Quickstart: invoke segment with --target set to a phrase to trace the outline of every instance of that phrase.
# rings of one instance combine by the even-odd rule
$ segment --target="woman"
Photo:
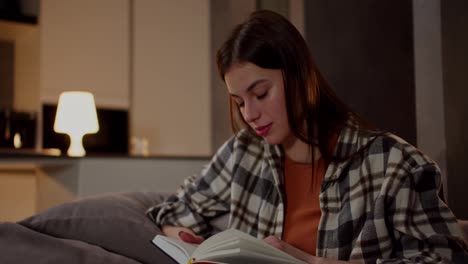
[[[229,214],[229,227],[238,229],[262,239],[296,257],[310,263],[332,263],[340,261],[381,262],[421,261],[432,262],[466,260],[465,247],[456,219],[437,195],[440,184],[440,171],[435,163],[415,148],[396,136],[371,129],[337,97],[314,65],[306,43],[294,26],[281,16],[271,11],[256,11],[243,23],[237,26],[217,54],[217,62],[220,75],[226,84],[231,100],[231,116],[236,135],[225,143],[198,177],[187,181],[181,189],[164,203],[150,210],[150,214],[166,235],[197,243],[212,232],[209,220],[224,214]]]

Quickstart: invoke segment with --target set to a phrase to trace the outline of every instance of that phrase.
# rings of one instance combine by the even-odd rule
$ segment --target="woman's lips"
[[[256,127],[255,130],[257,133],[259,135],[263,137],[267,135],[271,128],[272,124],[271,123],[269,124],[264,126]]]

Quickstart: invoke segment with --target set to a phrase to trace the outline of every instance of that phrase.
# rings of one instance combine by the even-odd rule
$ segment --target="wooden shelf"
[[[37,24],[23,23],[19,23],[15,21],[5,20],[4,20],[0,18],[0,34],[2,38],[2,39],[7,40],[14,41],[20,36],[37,29],[38,25]]]

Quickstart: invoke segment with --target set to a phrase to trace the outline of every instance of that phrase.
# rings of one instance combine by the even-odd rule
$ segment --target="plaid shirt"
[[[318,229],[316,256],[327,258],[372,263],[445,263],[450,261],[468,263],[468,259],[461,229],[452,213],[438,197],[440,182],[440,171],[436,164],[414,147],[394,135],[377,135],[348,122],[346,127],[341,131],[335,150],[337,157],[351,157],[339,162],[331,162],[326,171],[321,188],[320,199],[321,217]],[[264,141],[244,130],[223,145],[200,175],[188,178],[179,191],[162,204],[150,209],[149,214],[158,225],[171,225],[188,227],[200,235],[208,236],[211,231],[210,220],[223,214],[229,214],[229,227],[241,230],[261,239],[271,234],[282,238],[285,210],[285,200],[283,170],[283,149],[276,145],[269,145]]]

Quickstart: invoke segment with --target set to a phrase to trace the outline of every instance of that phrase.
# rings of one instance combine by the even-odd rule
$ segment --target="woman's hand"
[[[265,242],[276,248],[281,250],[290,255],[307,263],[314,264],[340,264],[349,263],[343,261],[327,259],[314,256],[294,247],[294,246],[291,245],[281,240],[274,236],[269,236],[264,239]]]
[[[166,236],[182,240],[183,241],[188,243],[199,244],[203,242],[205,238],[196,235],[193,231],[189,229],[184,227],[171,226],[165,225],[167,226],[162,226],[161,230]]]

